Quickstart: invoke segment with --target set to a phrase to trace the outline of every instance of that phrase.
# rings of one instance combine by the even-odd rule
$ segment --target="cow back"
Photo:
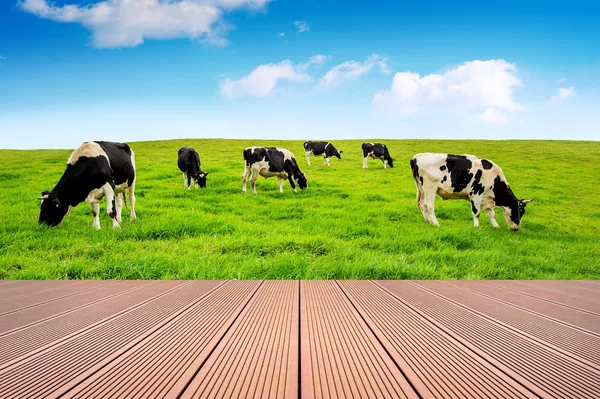
[[[107,155],[109,160],[112,173],[112,179],[116,186],[126,182],[128,186],[132,185],[135,179],[135,167],[133,163],[133,152],[127,144],[114,142],[96,141],[102,148]]]

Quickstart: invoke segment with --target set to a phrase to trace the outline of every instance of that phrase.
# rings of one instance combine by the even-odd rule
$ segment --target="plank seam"
[[[488,281],[482,281],[486,284],[492,285],[492,286],[506,290],[511,291],[540,300],[551,303],[579,311],[590,314],[594,316],[600,316],[600,314],[563,303],[541,297],[536,296],[516,289],[508,288],[503,287],[492,283]],[[569,294],[558,291],[548,290],[542,287],[536,287],[547,291],[551,291],[562,294],[571,296]],[[578,297],[581,299],[587,300],[587,298]]]
[[[462,309],[486,320],[523,337],[529,341],[560,356],[565,357],[570,360],[577,363],[584,368],[592,368],[600,371],[600,367],[564,349],[562,349],[549,342],[518,329],[493,317],[454,300],[436,292],[411,281],[406,282],[445,301]]]
[[[297,369],[298,367],[297,386],[298,384],[297,391],[298,391],[297,396],[299,399],[302,398],[302,355],[301,351],[302,345],[301,338],[302,334],[301,333],[302,329],[301,322],[301,299],[302,281],[298,279],[298,327],[297,331],[298,337],[297,336],[298,344],[297,352],[298,360],[298,364]]]
[[[224,331],[222,335],[207,355],[204,360],[193,374],[188,380],[177,395],[176,398],[179,399],[182,397],[192,382],[196,377],[202,368],[211,357],[232,327],[237,321],[247,307],[252,301],[255,297],[260,288],[263,285],[264,281],[263,279],[257,286],[252,294],[244,305],[232,321],[228,328]]]
[[[489,299],[506,305],[535,315],[547,319],[556,323],[561,324],[567,327],[578,330],[584,333],[595,336],[600,336],[600,333],[595,332],[573,324],[557,319],[553,317],[540,312],[517,305],[491,295],[476,291],[470,288],[457,285],[450,281],[444,281],[444,283],[451,285],[455,287]]]
[[[191,284],[191,281],[189,281],[171,288],[143,301],[129,307],[117,313],[107,317],[81,329],[47,344],[39,348],[33,350],[1,365],[0,364],[0,369],[3,373],[15,367],[19,364],[29,359],[40,355],[47,352],[53,348],[61,345],[76,338],[77,337],[103,325],[121,316],[147,304],[172,292]]]
[[[363,315],[359,310],[355,304],[351,299],[337,279],[335,282],[342,292],[344,296],[363,322],[371,332],[379,344],[383,349],[390,359],[394,364],[415,393],[419,399],[423,399],[424,398],[421,394],[416,388],[412,381],[408,377],[392,355],[388,349],[383,343],[379,337],[375,332],[371,326],[365,319]]]
[[[52,393],[53,397],[63,397],[97,373],[100,372],[125,353],[129,351],[141,342],[143,342],[156,333],[184,315],[186,312],[199,303],[205,300],[216,292],[220,288],[228,282],[222,281],[206,292],[200,297],[180,309],[178,313],[174,314],[150,328],[145,332],[116,351],[100,362],[95,364],[73,380],[69,381],[66,385],[74,381],[79,380],[78,382],[65,389],[64,384],[61,389]],[[85,376],[86,373],[90,375]]]
[[[28,309],[45,304],[53,302],[90,291],[92,291],[101,288],[105,288],[118,282],[114,280],[108,283],[102,284],[96,287],[89,288],[69,294],[39,302],[26,306],[1,313],[0,312],[0,316],[4,316],[16,312],[22,311]]]
[[[539,388],[523,378],[515,372],[500,363],[492,357],[486,354],[466,340],[442,325],[428,315],[423,313],[417,308],[400,297],[387,288],[376,282],[372,282],[389,295],[410,309],[433,326],[445,334],[460,345],[482,361],[495,369],[507,377],[516,385],[536,396],[542,398],[547,397],[547,393],[539,389]]]
[[[86,303],[74,308],[66,310],[62,312],[51,315],[44,318],[19,327],[17,327],[2,333],[0,333],[0,337],[3,337],[36,325],[68,314],[74,312],[78,311],[86,307],[92,306],[96,304],[113,298],[118,296],[127,294],[132,291],[137,290],[142,288],[146,288],[151,285],[155,284],[159,281],[154,281],[148,283],[132,287],[120,292],[115,293],[98,299],[92,302]]]

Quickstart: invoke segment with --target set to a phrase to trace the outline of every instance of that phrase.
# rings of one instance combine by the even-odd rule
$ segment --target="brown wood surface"
[[[593,281],[0,281],[0,398],[210,398],[524,398],[600,398],[600,282]]]

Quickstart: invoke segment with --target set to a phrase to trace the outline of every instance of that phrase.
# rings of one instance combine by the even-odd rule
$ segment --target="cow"
[[[287,178],[295,193],[296,191],[295,180],[302,191],[308,187],[307,180],[305,174],[300,171],[295,158],[291,152],[283,148],[267,147],[247,147],[243,152],[245,167],[244,174],[242,175],[243,183],[242,193],[246,193],[246,186],[247,180],[251,175],[251,187],[254,194],[256,194],[256,181],[259,174],[265,178],[276,176],[278,179],[280,191],[283,194],[283,181]]]
[[[368,168],[368,163],[367,165],[368,158],[379,159],[383,161],[383,168],[386,169],[388,164],[393,169],[393,159],[390,155],[386,145],[377,143],[362,143],[363,159],[363,167],[364,169]]]
[[[201,171],[199,154],[192,148],[185,146],[178,150],[178,168],[183,172],[184,187],[190,189],[193,183],[196,188],[206,188],[206,184],[208,172]]]
[[[426,221],[435,226],[439,226],[434,210],[436,193],[443,199],[464,199],[470,201],[473,218],[475,227],[479,227],[479,217],[481,210],[485,211],[495,229],[499,227],[495,217],[494,207],[499,206],[502,210],[506,221],[510,229],[514,231],[519,230],[526,205],[534,199],[518,199],[510,188],[501,168],[491,161],[467,154],[459,155],[432,153],[417,154],[409,161],[417,188],[417,203]]]
[[[136,219],[135,208],[135,197],[134,193],[136,174],[134,153],[127,144],[121,143],[98,141],[93,141],[84,143],[71,154],[67,162],[66,170],[52,191],[43,191],[40,200],[42,201],[38,224],[54,227],[61,223],[63,219],[75,206],[84,201],[90,204],[94,228],[100,229],[99,212],[99,203],[104,196],[107,200],[107,213],[111,217],[113,228],[120,227],[122,206],[125,201],[125,193],[128,193],[131,210],[130,215],[130,220]]]
[[[338,151],[331,142],[315,141],[306,141],[304,143],[305,155],[308,166],[311,166],[310,161],[310,155],[319,156],[324,156],[324,165],[330,166],[330,158],[334,156],[341,160],[341,155],[344,151]]]

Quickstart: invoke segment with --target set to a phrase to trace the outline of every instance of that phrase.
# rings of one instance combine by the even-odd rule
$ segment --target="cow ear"
[[[60,202],[58,198],[54,198],[52,202],[57,208],[60,204]]]
[[[339,151],[340,154],[344,153],[342,152],[344,151]]]
[[[204,172],[204,175],[207,176],[209,175],[209,172]]]
[[[43,191],[40,196],[39,200],[43,200],[42,201],[48,198],[49,194],[49,191]]]
[[[526,200],[524,199],[520,201],[524,204],[527,204],[535,200],[533,199],[535,198],[533,198],[529,199]]]

